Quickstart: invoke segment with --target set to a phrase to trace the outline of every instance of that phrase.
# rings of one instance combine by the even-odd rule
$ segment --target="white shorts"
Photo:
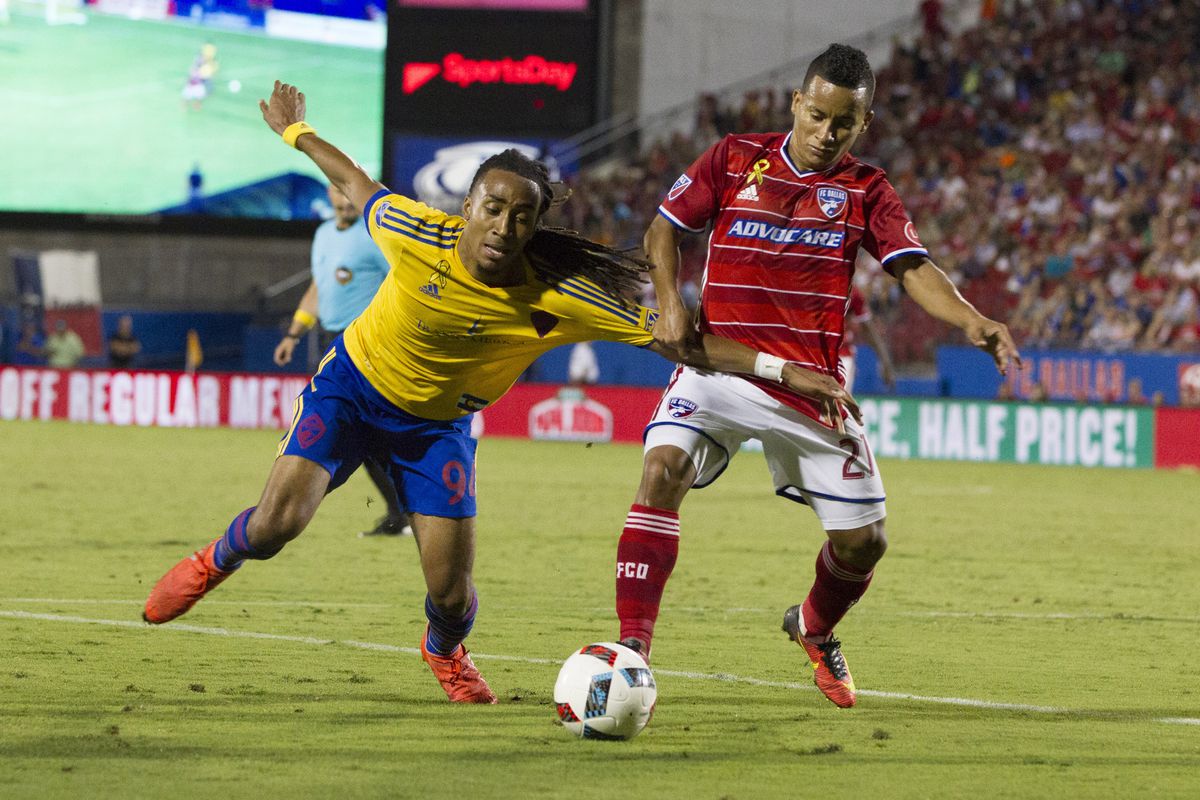
[[[707,487],[719,477],[744,441],[760,439],[777,495],[811,506],[826,530],[850,530],[883,519],[886,515],[884,487],[863,430],[852,418],[845,419],[845,435],[827,428],[795,409],[783,404],[747,381],[734,376],[683,367],[677,370],[644,434],[645,450],[670,444],[689,454],[696,470],[695,488]]]
[[[839,366],[842,373],[843,381],[843,385],[847,392],[853,394],[853,390],[856,373],[856,356],[842,355],[839,358]]]

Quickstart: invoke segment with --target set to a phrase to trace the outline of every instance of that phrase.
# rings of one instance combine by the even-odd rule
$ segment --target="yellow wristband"
[[[314,134],[317,132],[306,121],[300,121],[291,124],[283,131],[282,136],[285,143],[291,147],[295,148],[297,139],[304,134]]]
[[[293,321],[303,326],[306,330],[312,328],[317,322],[316,318],[310,313],[299,308],[293,315]]]

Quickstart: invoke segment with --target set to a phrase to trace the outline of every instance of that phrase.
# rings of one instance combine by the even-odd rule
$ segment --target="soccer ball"
[[[230,93],[236,94],[240,92],[242,85],[240,81],[236,79],[233,79],[228,82],[227,86]]]
[[[556,680],[554,695],[558,716],[566,730],[583,738],[613,740],[631,739],[643,729],[652,715],[657,695],[655,680],[645,661],[636,651],[617,643],[598,643],[585,646],[565,661]]]

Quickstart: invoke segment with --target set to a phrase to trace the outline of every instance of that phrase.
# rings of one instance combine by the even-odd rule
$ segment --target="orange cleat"
[[[422,638],[420,648],[422,657],[429,665],[449,698],[452,702],[496,704],[498,700],[471,660],[464,646],[460,643],[451,656],[444,657],[429,652],[426,648],[428,629]]]
[[[832,637],[824,642],[813,642],[804,636],[800,615],[801,605],[791,607],[785,614],[783,629],[791,639],[804,648],[814,671],[814,683],[827,698],[840,708],[849,708],[856,704],[856,691],[854,682],[840,648],[840,641]]]
[[[213,562],[213,554],[218,538],[207,546],[179,562],[155,584],[146,602],[142,617],[147,623],[160,624],[173,620],[186,612],[211,590],[225,580],[234,571],[224,572],[217,569]]]

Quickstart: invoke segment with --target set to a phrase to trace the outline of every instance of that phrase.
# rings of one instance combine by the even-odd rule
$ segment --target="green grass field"
[[[296,84],[307,94],[310,120],[321,133],[378,175],[382,140],[383,55],[376,51],[275,39],[266,36],[92,14],[85,26],[49,26],[39,17],[17,12],[8,25],[0,25],[0,153],[0,210],[143,213],[185,202],[189,172],[198,163],[205,177],[204,191],[212,194],[289,171],[321,176],[309,161],[281,144],[262,121],[256,101],[268,96],[275,78]],[[199,111],[186,108],[180,96],[192,61],[206,40],[217,46],[220,66],[211,95]],[[241,81],[241,92],[231,93],[229,81]]]
[[[476,573],[482,608],[470,646],[502,703],[492,708],[448,704],[415,649],[423,627],[423,589],[412,540],[357,539],[379,512],[362,475],[328,499],[308,531],[272,562],[250,564],[180,621],[157,629],[139,623],[140,603],[159,575],[257,498],[277,440],[272,432],[188,431],[0,422],[0,765],[0,797],[9,798],[100,797],[458,797],[917,798],[921,797],[1046,798],[1195,797],[1200,780],[1200,595],[1195,474],[887,461],[891,548],[871,590],[838,629],[861,693],[857,709],[838,711],[812,688],[798,649],[778,629],[783,610],[806,594],[821,533],[809,511],[771,496],[762,458],[745,453],[714,488],[695,493],[684,508],[683,546],[654,644],[659,706],[650,727],[632,743],[570,739],[557,725],[550,696],[558,664],[576,647],[615,636],[611,576],[615,542],[640,469],[638,448],[484,440],[479,453],[480,531]]]

